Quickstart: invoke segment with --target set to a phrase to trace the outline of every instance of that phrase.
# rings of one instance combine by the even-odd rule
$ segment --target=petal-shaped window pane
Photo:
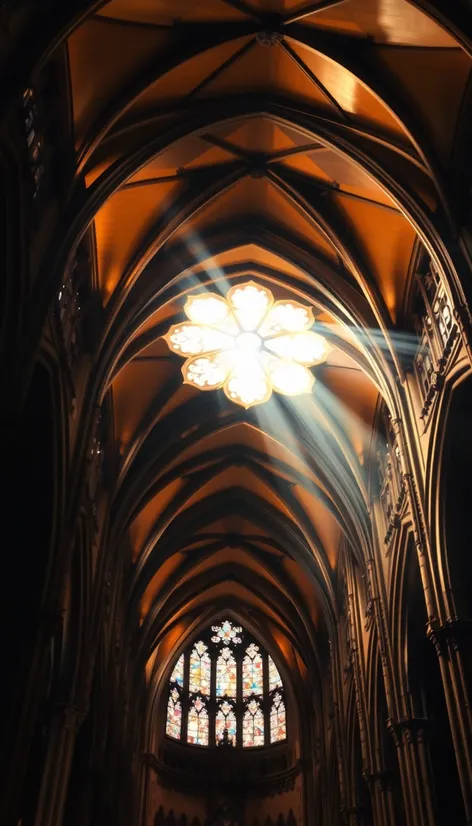
[[[243,743],[243,747],[251,747],[264,745],[264,718],[263,713],[258,702],[253,699],[249,702],[243,717],[242,737]]]
[[[268,400],[271,396],[272,390],[265,374],[263,370],[256,359],[243,359],[236,365],[224,387],[225,393],[230,400],[246,408],[252,405],[262,403]]]
[[[215,725],[216,742],[222,741],[224,730],[227,729],[228,733],[228,740],[234,744],[236,743],[237,723],[236,717],[232,705],[224,700],[220,705],[216,716]]]
[[[236,699],[236,682],[237,678],[236,669],[236,662],[229,648],[225,646],[222,650],[217,660],[216,671],[216,693],[217,697],[228,696]]]
[[[213,325],[217,325],[223,321],[231,314],[226,300],[222,296],[209,292],[204,294],[189,297],[184,308],[185,313],[190,320],[196,324]]]
[[[274,696],[270,713],[270,743],[278,742],[286,738],[286,718],[285,705],[280,694],[277,692]]]
[[[201,390],[212,390],[216,388],[221,387],[228,377],[230,372],[231,366],[224,354],[215,354],[207,356],[198,356],[185,362],[183,369],[184,378],[186,383],[196,386]]]
[[[175,687],[170,690],[168,699],[166,725],[166,734],[175,739],[180,739],[181,735],[182,715],[182,710],[180,700],[180,696],[178,691]]]
[[[263,666],[262,657],[257,646],[251,643],[246,650],[246,655],[243,660],[242,667],[243,697],[247,697],[253,694],[262,694],[263,690]]]
[[[268,355],[264,360],[264,366],[274,390],[289,396],[294,395],[298,395],[311,392],[314,382],[314,377],[308,369],[304,366],[295,362],[287,362],[277,358]]]
[[[234,346],[234,338],[226,333],[210,327],[197,325],[188,323],[173,325],[164,338],[172,351],[184,356],[190,356],[224,350],[231,350]]]
[[[327,351],[325,339],[313,332],[308,331],[294,334],[274,336],[274,338],[265,340],[264,344],[267,349],[284,359],[306,365],[314,365],[325,360]]]
[[[269,655],[268,660],[268,665],[269,687],[269,691],[273,691],[277,688],[282,687],[282,680],[280,676],[279,672],[272,658]]]
[[[259,329],[259,334],[263,336],[270,336],[281,332],[294,333],[309,329],[314,324],[314,318],[311,309],[294,301],[279,301],[274,304],[261,325]]]
[[[200,698],[196,698],[189,709],[187,727],[187,742],[199,745],[207,746],[209,739],[209,722],[208,713],[205,705]]]
[[[238,285],[230,289],[227,295],[227,299],[242,330],[248,331],[252,331],[256,330],[263,320],[273,301],[271,292],[253,282],[248,282],[242,285]]]
[[[210,691],[211,667],[211,661],[207,647],[203,642],[198,641],[191,652],[190,659],[189,688],[190,693],[200,692],[205,695],[209,695]]]
[[[183,687],[184,671],[184,654],[182,654],[177,661],[171,674],[170,681],[176,683],[180,686]]]

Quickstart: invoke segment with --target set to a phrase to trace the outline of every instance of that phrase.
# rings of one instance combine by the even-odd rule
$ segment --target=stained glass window
[[[278,742],[286,738],[286,716],[285,705],[281,695],[278,691],[273,697],[272,705],[270,713],[270,743]]]
[[[218,745],[227,742],[236,747],[260,747],[286,739],[287,723],[283,681],[275,662],[246,630],[225,619],[220,624],[211,626],[175,660],[170,678],[167,699],[166,734],[170,737],[200,746]]]
[[[269,691],[271,692],[277,688],[282,687],[282,681],[278,669],[269,654],[268,659],[268,664],[269,686]]]
[[[189,693],[200,692],[205,695],[210,695],[211,661],[207,646],[202,641],[198,641],[195,645],[190,656]]]
[[[167,735],[176,739],[180,739],[181,735],[182,717],[182,709],[180,701],[180,696],[178,691],[175,687],[170,690],[168,701],[167,712],[166,731]]]
[[[242,669],[243,691],[243,697],[247,697],[253,694],[263,694],[263,670],[262,657],[259,651],[259,647],[252,642],[246,649],[246,655],[243,660]]]
[[[226,696],[236,698],[237,688],[237,673],[236,662],[229,647],[224,647],[218,657],[216,668],[216,693],[217,697],[221,697]]]
[[[182,654],[177,661],[170,677],[170,681],[177,684],[182,687],[184,679],[184,655]]]
[[[248,702],[243,718],[242,735],[243,747],[251,747],[264,745],[264,716],[261,708],[258,702],[253,698]]]
[[[234,644],[239,644],[242,639],[238,636],[242,631],[242,627],[238,626],[233,626],[231,622],[226,620],[218,626],[212,626],[212,631],[215,632],[211,639],[215,643],[226,642],[226,643],[230,642]]]
[[[199,696],[193,700],[188,714],[187,737],[187,741],[190,743],[207,746],[209,738],[209,721],[207,709],[203,700]]]
[[[234,744],[236,743],[237,727],[237,721],[234,709],[233,704],[225,700],[219,705],[219,707],[216,716],[215,726],[216,742],[222,740],[225,727],[228,732],[228,740]]]

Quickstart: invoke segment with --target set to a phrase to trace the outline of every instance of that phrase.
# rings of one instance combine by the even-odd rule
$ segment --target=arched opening
[[[452,589],[452,597],[457,616],[461,619],[472,619],[472,557],[470,551],[470,513],[472,501],[471,490],[472,446],[470,431],[472,419],[472,381],[470,377],[454,390],[448,414],[439,497],[443,503],[440,512],[444,520],[444,534],[447,563]]]

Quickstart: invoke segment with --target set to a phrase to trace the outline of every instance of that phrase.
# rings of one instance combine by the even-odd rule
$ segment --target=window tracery
[[[217,745],[223,742],[247,748],[269,745],[286,739],[286,713],[283,682],[274,660],[244,629],[225,619],[220,625],[214,625],[176,659],[170,676],[167,706],[166,733],[170,738],[201,746]]]

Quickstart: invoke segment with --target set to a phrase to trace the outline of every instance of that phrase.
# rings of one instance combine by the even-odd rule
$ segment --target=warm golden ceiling
[[[335,598],[336,580],[343,547],[359,548],[369,541],[367,509],[367,468],[376,404],[393,392],[388,364],[399,359],[393,334],[401,323],[412,257],[442,219],[456,127],[470,72],[470,58],[426,3],[403,0],[113,0],[102,5],[71,34],[68,44],[77,156],[86,190],[87,218],[96,246],[96,271],[106,318],[100,358],[112,392],[121,463],[114,513],[115,537],[128,534],[135,566],[130,599],[140,610],[143,659],[160,643],[166,652],[201,617],[226,604],[274,640],[284,656],[292,645],[304,662],[322,655]],[[291,402],[280,396],[252,411],[234,407],[219,390],[206,394],[182,384],[181,363],[160,337],[182,317],[186,296],[208,288],[218,291],[250,278],[270,287],[276,298],[293,298],[311,306],[332,347],[327,363],[314,369],[317,380],[313,394]]]

